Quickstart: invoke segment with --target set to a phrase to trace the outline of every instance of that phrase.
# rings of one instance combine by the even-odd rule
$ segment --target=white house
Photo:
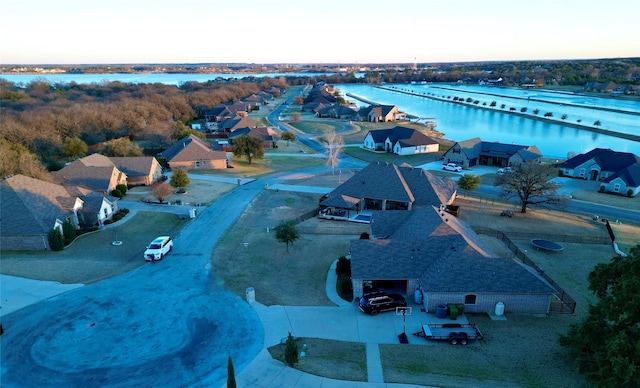
[[[433,139],[414,129],[400,126],[389,129],[373,130],[366,135],[363,143],[363,147],[370,150],[391,152],[400,155],[409,155],[436,152],[439,150],[439,143]]]

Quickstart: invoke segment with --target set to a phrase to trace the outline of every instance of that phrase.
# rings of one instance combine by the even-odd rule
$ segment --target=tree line
[[[207,110],[218,104],[237,101],[245,97],[271,87],[289,87],[284,78],[264,78],[252,82],[241,80],[214,81],[203,83],[189,82],[176,86],[157,83],[153,84],[137,84],[115,81],[90,84],[66,83],[51,83],[44,80],[36,80],[23,86],[0,79],[0,177],[20,173],[42,179],[48,179],[47,170],[58,170],[66,160],[65,143],[69,139],[79,139],[90,149],[105,142],[126,138],[135,145],[112,143],[110,150],[114,157],[120,152],[117,147],[128,149],[139,147],[145,149],[160,149],[166,147],[176,138],[185,133],[186,124],[195,119],[202,119]]]

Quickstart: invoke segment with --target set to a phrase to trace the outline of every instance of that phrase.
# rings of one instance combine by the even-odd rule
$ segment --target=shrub
[[[339,278],[342,275],[347,275],[350,279],[351,275],[351,261],[344,256],[340,256],[338,260],[336,266],[336,273]]]
[[[123,194],[120,190],[116,189],[115,189],[111,191],[111,194],[113,197],[122,198]]]
[[[285,353],[285,362],[290,366],[294,366],[294,364],[298,362],[298,348],[296,343],[293,337],[289,331],[286,342]]]
[[[341,274],[337,279],[336,290],[341,298],[347,301],[353,301],[353,292],[352,283],[350,277],[345,274]]]
[[[53,251],[59,251],[64,249],[64,237],[60,231],[56,227],[48,232],[48,240],[50,247]]]
[[[68,220],[65,220],[62,226],[63,231],[64,243],[66,245],[70,244],[76,237],[76,230],[73,224]]]
[[[118,184],[116,187],[116,189],[120,191],[122,194],[122,195],[126,194],[126,193],[128,189],[127,185],[123,184]]]
[[[122,208],[121,210],[120,208],[120,212],[125,214],[129,214],[130,210],[126,208]]]
[[[113,219],[108,219],[110,220],[105,220],[104,223],[106,225],[112,224],[114,222]]]
[[[603,185],[601,185],[599,189],[600,194],[601,193],[604,193],[605,191],[605,186]]]
[[[359,239],[366,240],[370,239],[370,237],[369,233],[365,232],[361,233],[361,234]]]
[[[633,192],[633,190],[632,189],[628,189],[627,192],[627,196],[630,197],[632,196]]]

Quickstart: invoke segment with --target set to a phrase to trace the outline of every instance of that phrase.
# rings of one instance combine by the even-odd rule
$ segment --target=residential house
[[[54,227],[63,233],[62,223],[69,221],[76,229],[81,225],[92,225],[93,210],[84,209],[87,203],[100,201],[100,208],[104,207],[105,211],[101,210],[102,220],[111,218],[113,214],[117,209],[117,199],[112,197],[94,193],[82,188],[68,187],[21,175],[15,175],[0,181],[0,207],[2,218],[0,225],[2,232],[0,236],[0,248],[8,250],[43,250],[50,249],[47,235]]]
[[[231,146],[237,137],[246,135],[252,137],[257,138],[263,141],[263,148],[269,149],[277,147],[277,141],[280,137],[280,135],[269,127],[256,127],[252,128],[246,127],[237,129],[229,134],[228,136]]]
[[[235,116],[235,112],[232,112],[227,105],[223,104],[219,104],[210,109],[205,112],[205,119],[207,123],[212,123],[221,122],[227,119]]]
[[[321,199],[320,207],[335,206],[332,202],[336,202],[337,197],[351,204],[345,210],[354,209],[358,212],[365,210],[411,210],[414,206],[435,203],[447,206],[453,203],[457,190],[455,182],[440,178],[422,169],[404,165],[399,166],[394,164],[377,162],[370,164]]]
[[[52,175],[57,183],[68,186],[80,186],[99,193],[109,194],[120,184],[127,185],[127,174],[116,167],[109,157],[96,153],[76,160],[72,162],[58,171],[53,172]]]
[[[349,119],[353,117],[357,111],[347,106],[336,103],[332,105],[323,107],[316,112],[316,117],[326,118],[345,119]]]
[[[517,166],[527,162],[540,159],[543,155],[535,145],[530,146],[510,144],[495,142],[487,142],[483,141],[479,138],[474,138],[465,141],[457,142],[443,155],[444,163],[454,163],[466,168],[472,167],[476,165],[481,165],[501,167],[510,166]]]
[[[159,162],[154,157],[148,156],[150,157],[111,157],[109,158],[115,166],[127,176],[127,182],[128,186],[150,185],[152,184],[162,177],[162,168]]]
[[[618,88],[617,84],[611,81],[605,82],[590,82],[586,83],[584,88],[586,91],[600,93],[609,93],[613,92]]]
[[[625,152],[618,152],[610,149],[596,148],[586,153],[577,155],[564,162],[560,168],[561,175],[581,179],[601,181],[600,191],[605,192],[616,193],[629,196],[636,196],[640,191],[640,158],[634,154]]]
[[[378,212],[374,214],[375,222],[371,224],[371,240],[351,240],[351,265],[354,296],[360,297],[366,285],[412,296],[417,288],[422,293],[424,309],[429,312],[434,312],[438,306],[453,303],[464,304],[464,312],[481,313],[494,311],[497,304],[502,302],[508,312],[545,314],[549,312],[555,290],[531,268],[512,259],[497,257],[466,223],[440,210],[439,206],[420,206],[408,212]]]
[[[251,118],[236,115],[236,116],[227,119],[222,122],[218,124],[218,131],[227,133],[232,132],[239,128],[249,127],[251,128],[256,127],[257,124],[255,120]]]
[[[171,169],[182,168],[189,170],[194,170],[203,169],[207,170],[214,169],[223,169],[227,168],[227,156],[225,152],[213,150],[207,142],[193,135],[189,135],[175,143],[157,156],[163,159]]]
[[[406,115],[404,112],[400,112],[397,106],[393,105],[372,105],[360,109],[354,116],[354,120],[358,121],[377,122],[392,122],[402,120],[406,120]]]
[[[436,152],[439,150],[439,143],[433,139],[425,135],[418,130],[406,127],[398,126],[388,129],[370,130],[365,137],[363,144],[363,148],[375,151],[381,151],[392,152],[398,155],[409,155]]]
[[[351,265],[354,296],[361,297],[366,285],[412,296],[416,288],[422,292],[424,309],[434,312],[438,305],[450,303],[463,303],[467,312],[483,312],[494,311],[496,304],[501,301],[509,312],[548,313],[555,290],[542,279],[536,271],[514,260],[497,257],[472,230],[468,225],[445,211],[446,207],[454,202],[457,184],[448,178],[440,178],[419,168],[385,163],[372,163],[331,192],[321,203],[341,204],[354,210],[369,209],[374,221],[370,224],[370,239],[351,241]]]

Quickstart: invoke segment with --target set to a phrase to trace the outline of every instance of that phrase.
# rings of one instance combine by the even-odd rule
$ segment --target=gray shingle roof
[[[212,150],[206,142],[194,135],[189,135],[174,144],[158,155],[165,159],[168,163],[175,162],[187,162],[201,160],[215,160],[222,159],[226,160],[226,152]]]
[[[446,213],[441,216],[438,208],[418,208],[411,211],[387,211],[387,217],[392,217],[396,214],[405,221],[388,239],[374,240],[352,240],[351,248],[352,277],[358,279],[412,279],[419,278],[428,292],[474,292],[553,293],[553,289],[537,277],[527,268],[513,260],[497,258],[465,223]],[[373,227],[385,219],[377,217],[378,212],[374,217]],[[411,213],[410,217],[402,213]]]
[[[610,149],[596,148],[586,153],[577,155],[563,163],[560,167],[565,168],[574,168],[592,159],[598,164],[603,171],[617,172],[633,164],[640,163],[640,158],[634,154],[625,152],[618,152]]]
[[[0,181],[1,212],[2,216],[1,227],[3,234],[45,234],[53,228],[57,218],[62,221],[72,214],[71,209],[77,200],[63,186],[22,175],[16,175]]]
[[[456,190],[456,183],[450,180],[446,181],[422,169],[405,165],[401,166],[385,163],[371,163],[329,194],[334,195],[345,195],[357,198],[363,198],[381,200],[390,200],[400,202],[409,202],[424,206],[433,205],[448,204]]]

